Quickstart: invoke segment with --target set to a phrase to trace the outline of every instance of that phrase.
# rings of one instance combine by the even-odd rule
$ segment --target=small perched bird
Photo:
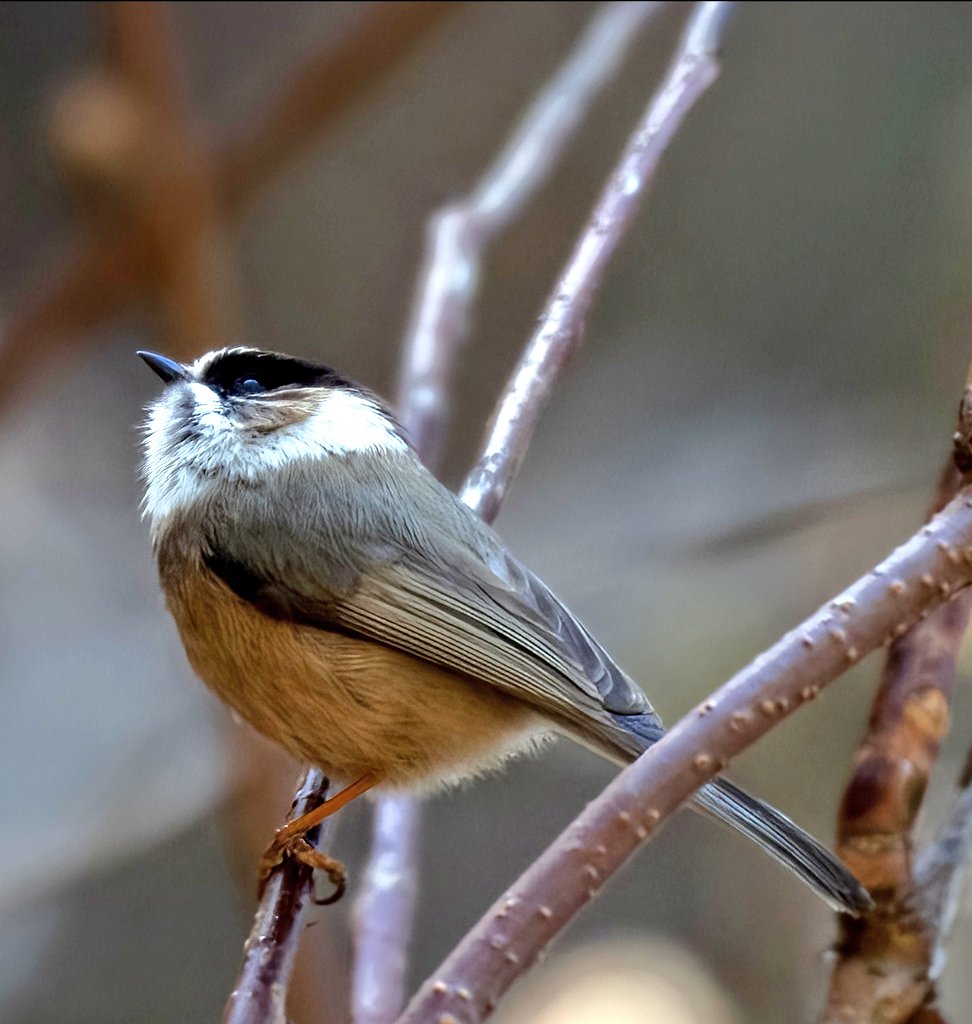
[[[511,555],[501,540],[422,465],[393,415],[375,394],[324,365],[249,348],[226,348],[184,365],[150,352],[138,353],[167,385],[150,409],[145,434],[145,501],[161,583],[193,669],[233,710],[295,757],[348,784],[336,797],[280,830],[263,867],[290,853],[327,868],[301,836],[324,816],[373,786],[427,789],[481,772],[552,733],[564,734],[617,763],[632,762],[664,733],[648,698],[544,584]],[[694,804],[754,840],[838,910],[855,913],[871,904],[866,892],[834,856],[781,813],[719,777],[699,790]]]

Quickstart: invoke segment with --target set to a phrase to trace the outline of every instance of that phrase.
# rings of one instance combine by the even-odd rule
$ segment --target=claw
[[[303,835],[282,835],[280,830],[260,860],[258,880],[258,898],[262,898],[267,883],[273,871],[287,859],[291,859],[310,868],[314,871],[321,871],[325,873],[334,887],[334,892],[324,899],[313,899],[317,905],[329,905],[338,901],[344,894],[347,882],[347,872],[342,862],[314,848]]]

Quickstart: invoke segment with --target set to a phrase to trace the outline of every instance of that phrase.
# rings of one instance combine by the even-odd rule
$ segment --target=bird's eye
[[[260,392],[264,390],[263,385],[257,380],[251,377],[239,378],[234,384],[233,389],[236,393],[244,395],[252,395]]]

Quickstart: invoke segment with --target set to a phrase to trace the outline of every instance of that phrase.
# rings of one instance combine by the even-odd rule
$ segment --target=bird
[[[663,735],[664,727],[646,695],[552,591],[511,553],[501,538],[424,466],[390,407],[374,392],[326,365],[277,352],[236,346],[213,350],[187,365],[150,351],[137,353],[165,384],[159,397],[149,405],[144,426],[143,503],[163,594],[195,674],[238,715],[293,756],[346,785],[340,793],[279,829],[261,863],[261,877],[288,855],[326,870],[343,890],[343,868],[307,843],[306,832],[329,814],[371,789],[425,792],[484,773],[560,734],[620,765],[632,762]],[[866,890],[837,858],[784,814],[719,775],[696,792],[693,806],[752,839],[837,911],[858,915],[872,904]]]

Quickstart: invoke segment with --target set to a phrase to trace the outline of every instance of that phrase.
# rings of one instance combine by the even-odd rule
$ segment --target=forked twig
[[[592,21],[570,56],[540,91],[494,162],[470,193],[443,206],[428,221],[425,254],[402,353],[400,394],[410,409],[410,432],[422,442],[427,464],[437,465],[445,430],[449,387],[459,350],[467,334],[470,311],[478,290],[482,258],[487,247],[515,218],[554,168],[600,91],[615,73],[638,33],[665,4],[649,2],[622,2],[607,4]]]

